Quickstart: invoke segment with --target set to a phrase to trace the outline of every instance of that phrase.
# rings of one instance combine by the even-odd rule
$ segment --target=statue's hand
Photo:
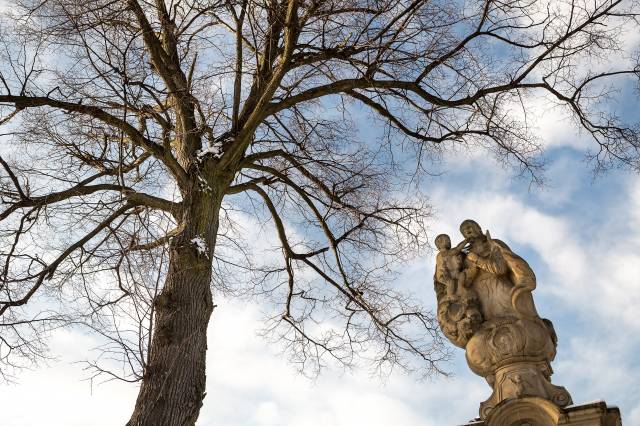
[[[468,239],[465,238],[462,242],[461,242],[455,247],[452,250],[456,252],[457,253],[461,252],[469,243]]]
[[[479,260],[479,256],[476,253],[472,252],[468,252],[466,256],[466,260],[467,260],[470,262],[475,264]]]

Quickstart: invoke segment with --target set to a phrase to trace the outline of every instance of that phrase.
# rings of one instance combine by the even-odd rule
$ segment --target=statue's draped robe
[[[513,315],[513,308],[511,302],[511,293],[513,286],[509,280],[507,265],[499,250],[491,250],[488,256],[483,258],[479,258],[475,263],[478,268],[478,272],[473,282],[473,287],[478,297],[481,307],[481,311],[485,320],[491,320],[495,318],[504,317]]]
[[[488,241],[488,254],[482,253],[475,263],[478,271],[473,281],[473,287],[479,299],[484,320],[506,317],[538,317],[530,293],[535,287],[535,276],[533,272],[524,260],[510,250],[506,244],[498,240]]]

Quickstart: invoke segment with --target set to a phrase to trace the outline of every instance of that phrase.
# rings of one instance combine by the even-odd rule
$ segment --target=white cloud
[[[273,426],[281,424],[282,420],[278,404],[272,401],[267,401],[259,404],[256,411],[254,415],[254,420],[258,425],[263,426]]]
[[[451,380],[438,379],[430,383],[417,383],[410,377],[398,374],[392,375],[385,384],[378,379],[368,377],[365,370],[340,374],[335,371],[327,371],[313,382],[303,377],[279,355],[275,347],[265,346],[265,342],[251,331],[261,326],[259,309],[226,300],[217,302],[221,306],[214,315],[208,364],[208,395],[201,417],[201,424],[243,425],[251,418],[250,425],[284,425],[317,426],[327,425],[344,426],[357,424],[378,425],[427,426],[445,424],[462,422],[475,415],[478,401],[489,396],[489,388],[482,380],[469,375]],[[464,388],[468,397],[457,412],[442,413],[438,408],[445,401],[451,400]],[[220,397],[224,397],[225,403],[218,403]]]
[[[538,254],[551,273],[550,282],[538,283],[539,291],[549,292],[556,297],[561,298],[572,308],[587,315],[595,312],[613,321],[622,321],[626,325],[640,330],[640,318],[634,313],[640,301],[640,252],[638,245],[639,231],[625,228],[625,234],[616,236],[615,244],[611,239],[596,239],[588,232],[572,222],[572,217],[544,213],[511,195],[485,191],[456,196],[446,192],[435,193],[434,202],[445,207],[439,216],[448,220],[438,225],[458,237],[457,226],[467,216],[476,219],[484,229],[489,229],[494,237],[513,245],[530,248]],[[624,220],[625,212],[634,210],[633,202],[628,206],[620,206],[620,219]],[[634,200],[635,193],[631,192],[629,199]],[[439,229],[434,223],[432,229]]]
[[[629,423],[627,424],[640,424],[640,404],[638,404],[632,411],[631,409],[630,415],[628,419],[624,419]]]
[[[410,376],[394,374],[385,382],[370,377],[363,371],[340,374],[331,370],[312,382],[298,374],[291,365],[253,332],[261,325],[258,307],[221,299],[210,328],[207,395],[198,425],[245,426],[350,426],[357,424],[380,426],[391,424],[402,426],[436,426],[460,423],[476,416],[478,402],[488,397],[490,390],[483,380],[465,371],[458,377],[451,379],[438,378],[428,382],[417,382]],[[119,382],[90,385],[79,365],[69,363],[86,357],[86,350],[96,344],[95,340],[76,331],[57,331],[53,337],[51,349],[61,355],[59,362],[22,375],[20,384],[0,387],[0,399],[5,407],[12,407],[3,413],[3,426],[34,426],[44,424],[52,426],[104,426],[124,423],[130,414],[137,392],[135,386]],[[455,409],[442,409],[454,403]]]
[[[95,345],[95,341],[81,333],[67,330],[56,331],[51,342],[52,352],[59,355],[59,361],[32,371],[27,371],[20,375],[18,384],[0,386],[0,398],[3,407],[2,424],[8,426],[33,426],[42,425],[79,426],[124,424],[135,401],[136,389],[132,386],[117,382],[111,382],[92,386],[78,364],[71,362],[87,358],[86,351]]]
[[[592,203],[598,211],[590,212],[595,222],[582,220],[580,211],[569,209],[542,210],[545,204],[534,197],[518,196],[489,187],[483,191],[471,190],[465,193],[443,189],[433,195],[433,202],[442,208],[431,228],[437,233],[447,232],[459,240],[458,223],[467,218],[474,218],[496,238],[502,239],[518,252],[527,252],[526,258],[538,274],[538,289],[534,293],[539,311],[554,321],[560,333],[559,359],[552,365],[556,371],[554,382],[567,387],[576,403],[603,398],[611,405],[620,405],[626,425],[637,423],[640,412],[634,395],[640,394],[640,387],[635,379],[640,373],[637,356],[640,340],[636,337],[640,327],[637,307],[640,303],[640,189],[638,177],[629,177],[621,184],[609,184],[618,196],[606,198],[620,201],[617,205]],[[561,198],[552,202],[553,207],[571,201],[576,194],[573,190],[584,183],[575,183]],[[572,169],[567,167],[566,174],[572,174]]]
[[[604,397],[610,405],[621,404],[626,425],[640,423],[640,407],[633,396],[640,393],[635,378],[639,376],[636,332],[640,330],[640,321],[636,313],[640,300],[640,188],[637,178],[628,178],[625,186],[612,188],[626,193],[619,206],[604,206],[588,229],[579,219],[580,211],[561,211],[554,213],[544,210],[539,199],[532,202],[511,193],[505,172],[474,157],[460,168],[475,170],[468,182],[444,183],[430,194],[439,214],[429,225],[434,234],[447,231],[456,240],[458,223],[467,218],[474,218],[496,238],[502,239],[519,252],[526,250],[534,255],[528,259],[540,277],[536,300],[540,311],[561,326],[559,357],[554,364],[556,383],[566,386],[577,403]],[[384,384],[362,371],[340,373],[328,370],[314,382],[299,375],[274,346],[267,345],[255,332],[261,325],[260,307],[218,298],[210,327],[207,395],[198,425],[243,426],[389,425],[408,426],[454,425],[475,417],[480,402],[489,396],[490,390],[484,380],[467,371],[462,351],[458,350],[453,368],[457,373],[452,379],[436,378],[428,382],[417,382],[414,377],[394,373]],[[3,403],[3,425],[99,426],[125,423],[132,409],[137,392],[135,386],[113,382],[91,387],[79,365],[69,362],[87,358],[86,351],[97,344],[95,340],[76,331],[56,331],[52,340],[52,353],[60,355],[60,361],[20,376],[20,385],[0,386],[0,399]],[[431,281],[433,258],[422,258],[408,265],[399,286],[413,290],[423,300],[433,300]],[[263,227],[241,214],[238,218],[245,234],[251,237],[256,252],[278,257],[276,236],[269,223]],[[561,205],[575,196],[575,189],[584,183],[574,179],[559,197],[554,187],[552,206]],[[558,183],[564,183],[564,173],[571,174],[571,164],[558,165]],[[557,306],[545,306],[540,300],[558,300]],[[549,131],[565,131],[552,124],[547,124]]]
[[[199,424],[229,426],[348,425],[352,424],[418,426],[457,424],[476,416],[478,403],[487,398],[491,390],[482,379],[467,371],[461,351],[457,353],[455,364],[458,376],[446,380],[441,378],[425,383],[416,382],[413,377],[393,374],[385,384],[370,378],[363,371],[341,374],[329,371],[313,382],[297,374],[273,346],[269,346],[254,332],[261,327],[259,307],[218,299],[210,330],[207,395]],[[628,268],[640,263],[631,250],[640,240],[636,226],[625,227],[628,233],[614,242],[610,239],[588,239],[587,231],[572,225],[571,217],[545,213],[506,193],[487,190],[464,196],[443,191],[434,193],[434,202],[442,208],[431,229],[457,235],[457,225],[467,217],[475,218],[496,237],[514,246],[533,250],[543,263],[532,265],[548,268],[547,281],[539,283],[538,293],[561,298],[567,310],[584,315],[595,315],[594,332],[608,329],[607,324],[616,323],[623,330],[636,327],[633,294],[638,294],[636,274]],[[52,351],[61,354],[62,362],[21,376],[21,385],[0,387],[0,398],[5,406],[13,407],[2,421],[11,426],[46,424],[95,426],[121,424],[128,418],[136,395],[135,387],[119,383],[110,383],[92,387],[82,379],[81,368],[68,362],[86,357],[83,352],[96,344],[92,339],[77,332],[55,332]],[[631,421],[639,416],[640,408],[629,406],[618,390],[633,387],[633,367],[628,351],[629,341],[617,343],[619,347],[615,352],[606,349],[614,346],[613,340],[604,346],[585,330],[578,336],[561,335],[561,358],[554,365],[557,383],[567,386],[576,395],[591,399],[606,398],[610,404],[623,403]],[[629,205],[620,206],[621,210],[633,212],[634,203],[640,203],[640,191],[630,184]],[[431,292],[430,279],[416,274],[419,283],[406,283],[411,287]],[[629,225],[635,225],[640,219],[636,209],[630,216]],[[34,399],[39,400],[39,410],[30,410]],[[433,260],[422,259],[419,263],[429,263],[428,270]],[[546,311],[553,320],[556,313]]]

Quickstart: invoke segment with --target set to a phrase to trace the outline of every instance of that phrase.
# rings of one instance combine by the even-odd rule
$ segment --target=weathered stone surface
[[[480,405],[480,418],[484,420],[497,416],[506,409],[504,405],[510,401],[546,401],[536,405],[538,411],[548,405],[548,413],[555,413],[572,402],[569,393],[563,388],[550,383],[552,371],[550,364],[556,353],[557,338],[551,321],[538,317],[531,292],[536,288],[536,277],[529,265],[503,242],[491,238],[488,232],[484,235],[478,223],[467,219],[459,226],[464,240],[452,249],[449,236],[442,234],[435,239],[439,251],[436,261],[434,285],[438,302],[438,320],[445,336],[458,347],[465,348],[467,362],[472,371],[485,378],[493,390],[492,396]],[[494,423],[516,426],[525,423]],[[524,413],[529,405],[521,406]],[[549,421],[540,425],[555,424]]]
[[[620,410],[616,407],[608,407],[606,403],[602,401],[579,405],[574,405],[562,408],[548,400],[536,397],[525,397],[518,399],[508,399],[499,404],[486,419],[476,419],[460,426],[621,426]]]

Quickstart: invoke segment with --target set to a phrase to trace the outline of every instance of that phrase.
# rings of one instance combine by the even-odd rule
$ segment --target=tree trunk
[[[205,364],[207,344],[207,327],[213,308],[210,284],[211,276],[211,260],[217,232],[220,205],[222,196],[213,196],[211,188],[197,188],[187,205],[182,220],[185,227],[183,233],[172,240],[168,273],[163,289],[155,301],[155,328],[149,351],[148,364],[145,370],[134,411],[126,426],[183,426],[195,424],[205,395]]]

